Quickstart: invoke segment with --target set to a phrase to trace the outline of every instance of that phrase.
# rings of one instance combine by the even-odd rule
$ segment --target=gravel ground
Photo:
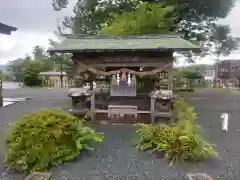
[[[53,99],[65,98],[65,92],[66,92],[69,90],[65,88],[50,89],[44,88],[19,88],[17,89],[3,89],[3,97],[6,98],[24,97],[32,97],[36,99],[44,100]]]
[[[203,135],[216,145],[216,149],[220,153],[221,159],[210,159],[199,164],[190,164],[186,163],[178,166],[169,168],[163,159],[158,159],[152,154],[138,152],[132,145],[132,141],[134,133],[134,128],[126,126],[97,125],[97,130],[105,133],[105,141],[97,147],[97,151],[90,153],[84,153],[77,159],[73,161],[51,169],[53,175],[52,179],[57,180],[75,180],[79,179],[90,180],[125,179],[148,180],[146,179],[157,180],[159,179],[164,180],[183,180],[186,173],[191,172],[205,172],[211,175],[214,179],[225,180],[240,180],[240,147],[238,139],[240,136],[240,122],[238,118],[238,112],[240,108],[237,103],[240,102],[240,94],[225,94],[206,91],[188,95],[187,99],[195,106],[199,117],[198,122],[202,127]],[[4,92],[5,97],[17,97],[14,95],[20,95],[24,96],[30,94],[38,98],[1,108],[0,109],[1,137],[4,137],[8,123],[14,121],[20,116],[28,112],[35,111],[44,108],[62,106],[66,106],[66,99],[62,93],[66,90],[61,89],[49,90],[43,89],[34,91],[27,88],[27,93],[25,90],[8,92]],[[228,112],[230,117],[229,122],[229,131],[225,133],[220,131],[220,114],[223,112]],[[6,179],[20,180],[22,175],[8,174]],[[1,156],[3,160],[3,146],[0,150]],[[3,165],[0,164],[0,171],[4,171]]]
[[[0,151],[0,173],[6,171],[3,164],[4,145],[4,141],[5,137],[9,124],[9,123],[13,122],[18,119],[25,114],[31,112],[38,111],[43,108],[48,108],[67,107],[68,105],[68,99],[65,95],[64,93],[67,89],[31,89],[33,88],[26,89],[21,88],[17,89],[4,89],[3,92],[3,97],[6,98],[15,98],[20,97],[24,98],[27,97],[31,97],[32,99],[22,102],[17,103],[4,107],[0,108],[0,144],[1,142]],[[9,180],[18,180],[23,179],[24,175],[22,174],[6,173],[8,174],[0,174],[0,180],[4,179]]]

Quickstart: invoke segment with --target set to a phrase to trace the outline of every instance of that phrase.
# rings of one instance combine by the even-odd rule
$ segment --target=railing
[[[136,119],[137,119],[137,117],[138,111],[137,106],[123,105],[109,105],[108,108],[108,118],[112,119],[115,118],[117,119],[122,118],[127,115],[127,116],[130,115]]]
[[[43,86],[50,87],[60,88],[61,87],[65,88],[70,87],[74,87],[74,83],[73,80],[65,79],[61,82],[61,80],[59,79],[53,80],[49,79],[47,80],[43,80],[42,83]]]

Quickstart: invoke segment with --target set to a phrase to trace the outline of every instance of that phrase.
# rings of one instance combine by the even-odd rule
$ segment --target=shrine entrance
[[[178,35],[152,35],[148,36],[116,37],[107,37],[95,36],[91,37],[85,36],[69,36],[61,43],[49,50],[50,53],[72,53],[73,69],[74,79],[76,88],[70,91],[69,94],[73,101],[73,106],[70,113],[77,115],[83,115],[91,110],[95,112],[91,114],[91,120],[96,121],[101,121],[123,123],[153,123],[162,119],[169,119],[171,116],[171,111],[173,99],[172,88],[172,75],[171,73],[174,59],[172,55],[174,51],[193,50],[199,50],[198,47],[184,40]],[[83,90],[82,85],[86,83],[90,83],[90,88]],[[96,82],[96,88],[93,88],[93,82]],[[179,44],[172,44],[177,41]]]

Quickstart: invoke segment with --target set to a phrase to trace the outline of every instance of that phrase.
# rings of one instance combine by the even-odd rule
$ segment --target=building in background
[[[215,65],[218,67],[216,69],[218,70],[216,75],[218,83],[220,83],[220,85],[225,85],[225,86],[229,83],[233,84],[235,86],[239,87],[240,75],[240,59],[238,60],[234,59],[231,59],[227,60],[221,61]]]
[[[204,79],[210,81],[214,81],[215,75],[215,70],[213,69],[206,69],[204,73]]]
[[[70,87],[68,79],[67,74],[66,72],[61,72],[63,73],[54,71],[50,71],[48,72],[40,72],[39,75],[43,80],[45,85],[47,86],[58,87],[62,87],[60,86],[66,87]],[[61,76],[62,76],[63,81],[62,83],[63,83],[61,86]]]

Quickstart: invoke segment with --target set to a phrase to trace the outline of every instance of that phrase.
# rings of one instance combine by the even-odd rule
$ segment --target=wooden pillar
[[[168,74],[168,90],[171,90],[172,92],[173,80],[173,75],[172,71],[169,71]]]
[[[91,100],[91,112],[92,110],[91,115],[91,120],[95,120],[95,96],[93,84],[93,80],[90,84],[90,90],[92,91]]]
[[[60,60],[60,74],[61,72],[60,77],[60,86],[62,89],[63,85],[63,65],[62,58],[64,57],[61,57]]]
[[[151,104],[150,109],[151,119],[151,123],[155,123],[155,119],[154,121],[155,115],[154,116],[155,112],[155,107],[156,99],[151,97]]]
[[[170,68],[168,70],[168,90],[171,90],[172,92],[173,80],[173,61],[172,64]]]

